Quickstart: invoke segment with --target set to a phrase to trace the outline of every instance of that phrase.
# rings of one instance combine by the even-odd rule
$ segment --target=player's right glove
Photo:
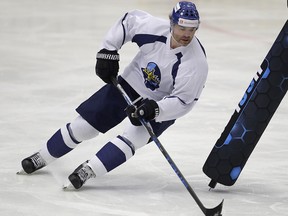
[[[132,105],[128,106],[125,111],[129,118],[129,119],[133,125],[138,126],[142,125],[138,118],[141,118],[147,121],[155,119],[159,114],[159,107],[156,101],[148,99],[144,99],[138,107],[136,107]]]
[[[97,53],[96,60],[97,58],[95,69],[97,75],[106,83],[112,83],[111,77],[117,78],[115,77],[118,75],[119,67],[119,55],[117,51],[116,50],[112,51],[106,49],[102,49]]]

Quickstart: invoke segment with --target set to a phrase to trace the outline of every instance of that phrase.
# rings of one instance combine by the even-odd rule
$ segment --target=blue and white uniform
[[[105,48],[109,50],[117,50],[121,49],[122,45],[131,41],[136,43],[139,47],[139,52],[128,66],[124,70],[122,76],[142,97],[152,99],[158,102],[160,110],[159,115],[156,119],[157,122],[179,118],[191,110],[201,93],[207,77],[208,67],[205,55],[203,48],[195,36],[188,46],[171,49],[170,44],[171,37],[169,21],[164,19],[156,18],[145,12],[137,10],[134,10],[126,14],[124,18],[120,19],[110,30],[106,36],[101,48]]]
[[[126,14],[116,22],[108,32],[100,47],[110,50],[120,50],[123,45],[128,42],[134,42],[139,46],[139,51],[131,62],[120,75],[119,82],[133,101],[139,98],[147,98],[155,100],[159,107],[159,115],[151,123],[155,133],[158,136],[170,126],[178,118],[184,115],[191,110],[197,101],[203,89],[207,77],[208,69],[205,52],[198,39],[194,36],[189,45],[171,49],[170,44],[171,36],[169,20],[166,20],[154,17],[147,13],[139,10],[134,10]],[[58,130],[48,141],[46,146],[39,152],[47,163],[64,155],[73,149],[83,141],[97,136],[99,132],[104,133],[120,123],[126,116],[125,109],[127,105],[122,96],[113,85],[107,84],[85,101],[76,109],[80,116],[70,123]],[[133,156],[136,150],[148,143],[150,137],[146,130],[143,126],[134,126],[129,122],[122,135],[118,136],[103,146],[88,163],[96,175],[100,176],[108,172],[126,161]]]

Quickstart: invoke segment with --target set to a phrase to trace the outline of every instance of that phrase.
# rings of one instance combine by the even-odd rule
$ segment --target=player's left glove
[[[144,99],[141,104],[136,108],[133,106],[128,106],[125,110],[132,124],[136,126],[140,126],[141,124],[141,122],[137,119],[140,118],[141,118],[147,121],[155,119],[159,114],[159,107],[156,101],[147,99]]]

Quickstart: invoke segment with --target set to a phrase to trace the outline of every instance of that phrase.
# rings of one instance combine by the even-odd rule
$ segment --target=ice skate
[[[38,152],[22,160],[22,162],[21,162],[23,170],[21,170],[16,174],[30,174],[46,166],[46,163],[39,153],[40,152]]]
[[[81,188],[86,181],[91,178],[95,178],[96,176],[92,169],[91,168],[88,164],[88,161],[85,162],[75,169],[75,170],[68,178],[70,182],[66,185],[63,186],[64,191],[65,190],[67,190],[71,189],[72,185],[75,189],[77,189]]]

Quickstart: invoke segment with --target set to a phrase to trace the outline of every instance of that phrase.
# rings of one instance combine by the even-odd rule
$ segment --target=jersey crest
[[[160,70],[156,63],[152,62],[149,62],[146,68],[141,68],[141,69],[143,73],[145,86],[153,91],[158,88],[161,80],[161,75]]]

